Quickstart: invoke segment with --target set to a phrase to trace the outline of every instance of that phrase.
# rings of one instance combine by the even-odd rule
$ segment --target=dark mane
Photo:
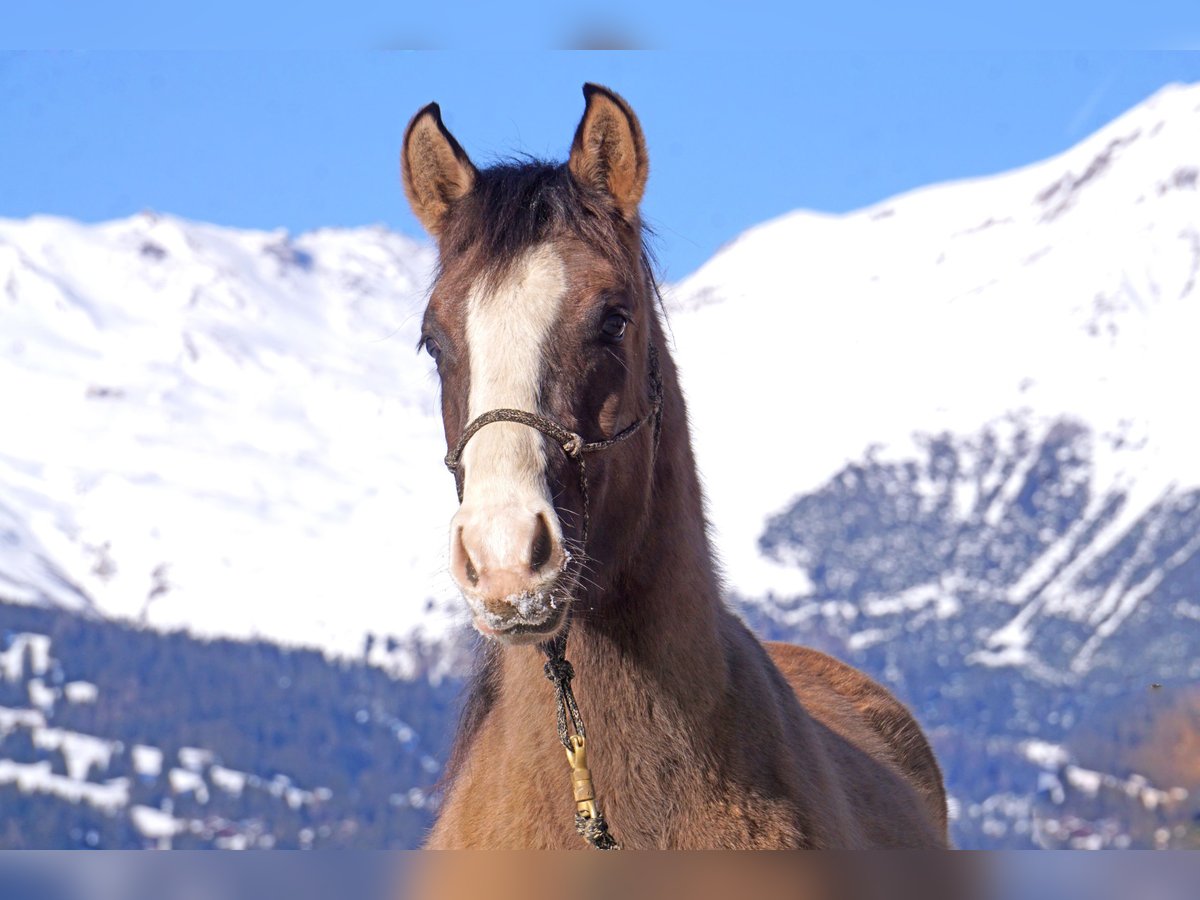
[[[653,274],[652,257],[644,241],[649,232],[641,223],[630,226],[602,193],[577,183],[565,165],[536,159],[508,160],[478,171],[472,192],[454,204],[443,234],[443,254],[469,255],[474,266],[493,284],[502,279],[511,265],[530,249],[558,234],[572,234],[609,258],[619,269],[643,264]]]

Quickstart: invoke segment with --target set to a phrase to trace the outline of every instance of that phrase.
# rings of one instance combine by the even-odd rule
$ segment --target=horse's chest
[[[614,778],[611,789],[599,791],[613,833],[630,849],[769,848],[796,846],[804,842],[796,824],[795,806],[786,798],[762,794],[738,779],[731,779],[704,765],[676,757],[653,769],[630,767],[631,778]]]

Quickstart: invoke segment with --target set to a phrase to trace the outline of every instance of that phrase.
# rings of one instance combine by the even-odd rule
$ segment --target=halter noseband
[[[656,344],[649,344],[649,380],[651,407],[647,413],[610,438],[586,443],[581,435],[544,416],[522,410],[499,408],[483,413],[467,425],[454,448],[445,457],[445,465],[455,477],[459,501],[463,500],[464,482],[460,471],[462,456],[468,442],[485,426],[498,422],[510,422],[534,428],[554,440],[566,455],[577,463],[582,506],[581,543],[586,547],[589,531],[589,499],[585,460],[585,455],[610,448],[630,438],[649,422],[654,421],[653,460],[657,455],[662,423],[663,391]],[[605,818],[595,801],[595,794],[587,764],[585,727],[571,687],[574,669],[564,656],[571,621],[569,617],[563,630],[554,638],[541,646],[547,658],[544,669],[556,692],[558,736],[566,751],[572,770],[572,782],[576,805],[575,828],[593,848],[604,850],[619,849],[619,844],[610,832]]]
[[[589,530],[589,503],[584,455],[604,450],[623,442],[638,432],[644,425],[653,420],[655,456],[661,432],[662,412],[662,386],[657,349],[653,341],[649,347],[649,378],[651,409],[643,416],[610,438],[586,443],[581,435],[548,418],[531,412],[508,408],[499,408],[481,414],[467,425],[454,448],[446,455],[444,463],[456,479],[456,486],[460,503],[463,499],[464,486],[460,471],[462,456],[469,441],[485,426],[498,422],[510,422],[534,428],[551,438],[569,458],[575,461],[578,467],[582,507],[581,543],[586,544]]]

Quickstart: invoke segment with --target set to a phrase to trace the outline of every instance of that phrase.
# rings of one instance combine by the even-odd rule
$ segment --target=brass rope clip
[[[568,738],[571,746],[566,749],[567,758],[572,770],[571,776],[573,792],[578,814],[587,819],[596,820],[598,813],[590,772],[587,766],[586,745],[585,738],[577,734]]]

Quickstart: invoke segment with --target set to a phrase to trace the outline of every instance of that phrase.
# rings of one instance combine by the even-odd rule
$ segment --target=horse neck
[[[671,707],[683,710],[698,726],[721,695],[725,682],[727,643],[720,633],[730,620],[721,603],[719,585],[707,535],[702,496],[689,436],[684,402],[670,355],[660,350],[664,398],[662,430],[655,459],[647,514],[633,553],[619,567],[603,597],[584,597],[573,617],[566,652],[577,673],[576,692],[587,715],[598,720],[616,718],[629,725],[629,711],[644,707],[648,691]],[[530,647],[506,653],[503,668],[508,686],[537,705],[545,687],[537,691],[527,682],[542,678],[542,657]]]

